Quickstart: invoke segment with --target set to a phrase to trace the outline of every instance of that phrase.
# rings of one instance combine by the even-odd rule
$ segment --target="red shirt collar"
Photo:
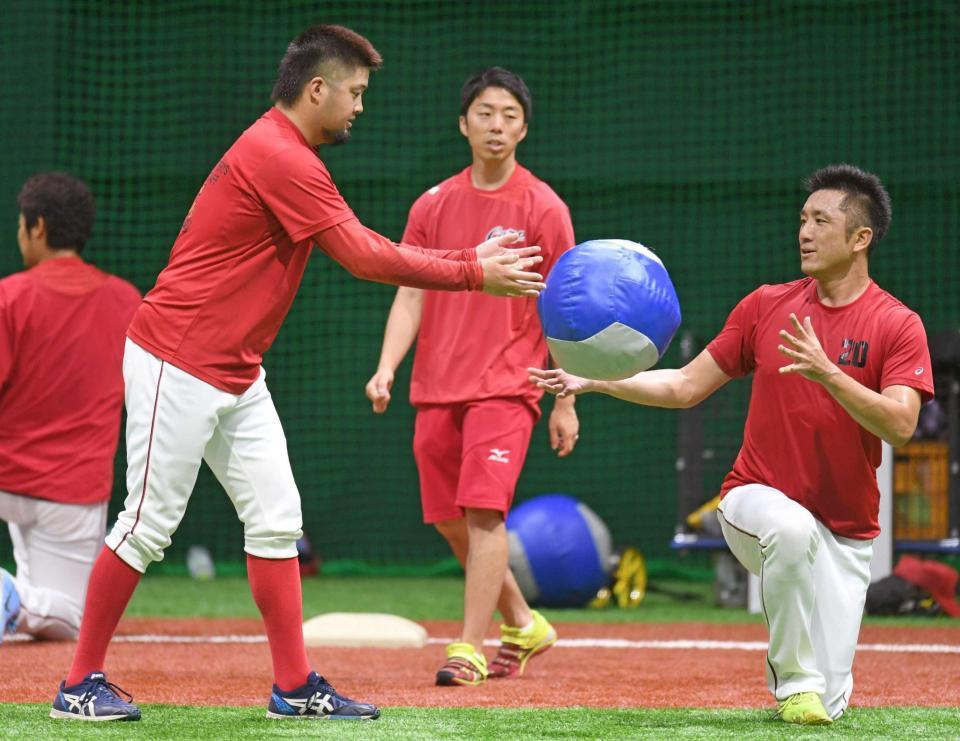
[[[302,144],[312,148],[300,130],[289,117],[276,107],[272,107],[262,117],[274,122],[283,127],[287,128],[294,133]]]
[[[514,171],[506,182],[498,188],[493,190],[489,190],[477,188],[473,183],[472,178],[472,166],[467,166],[461,173],[463,181],[464,187],[479,194],[488,195],[498,195],[522,185],[526,181],[529,171],[518,162],[515,167]]]

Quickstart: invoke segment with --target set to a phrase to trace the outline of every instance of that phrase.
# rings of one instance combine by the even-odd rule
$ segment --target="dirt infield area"
[[[432,679],[444,656],[443,643],[457,634],[458,623],[425,622],[432,641],[423,649],[309,649],[313,663],[342,693],[384,706],[625,707],[763,707],[773,704],[763,681],[765,629],[756,625],[675,624],[558,624],[561,642],[529,664],[524,677],[490,682],[480,687],[435,687]],[[124,619],[108,657],[107,678],[134,694],[137,702],[201,705],[264,705],[272,684],[269,652],[258,620],[196,620]],[[864,627],[856,661],[853,706],[960,706],[960,629],[949,627],[892,628]],[[50,702],[71,660],[74,644],[9,641],[0,646],[4,670],[0,675],[0,702]]]

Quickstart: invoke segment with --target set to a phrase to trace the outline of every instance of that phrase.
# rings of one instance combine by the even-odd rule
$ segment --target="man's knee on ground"
[[[35,639],[42,640],[65,641],[74,641],[78,639],[80,624],[79,619],[74,623],[69,623],[61,621],[50,622],[39,629],[35,631],[22,631],[32,635]]]
[[[83,605],[78,600],[80,595],[73,596],[55,588],[39,586],[26,581],[21,577],[16,580],[16,586],[21,602],[21,609],[17,616],[15,632],[31,636],[36,639],[64,641],[78,639],[83,609]]]

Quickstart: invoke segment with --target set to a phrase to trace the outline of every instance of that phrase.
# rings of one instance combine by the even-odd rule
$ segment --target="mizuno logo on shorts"
[[[503,450],[494,448],[490,450],[490,454],[487,459],[497,462],[506,463],[510,462],[507,456],[510,452],[510,450]]]

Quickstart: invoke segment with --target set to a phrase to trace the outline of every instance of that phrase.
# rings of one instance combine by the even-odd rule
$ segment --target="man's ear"
[[[26,231],[32,240],[46,242],[47,236],[47,231],[44,216],[38,216],[36,223]]]
[[[315,76],[309,80],[305,87],[307,93],[312,101],[319,101],[323,99],[329,86],[322,76]]]
[[[854,237],[853,251],[856,252],[867,250],[872,243],[873,235],[873,230],[869,227],[861,227],[855,232]]]

